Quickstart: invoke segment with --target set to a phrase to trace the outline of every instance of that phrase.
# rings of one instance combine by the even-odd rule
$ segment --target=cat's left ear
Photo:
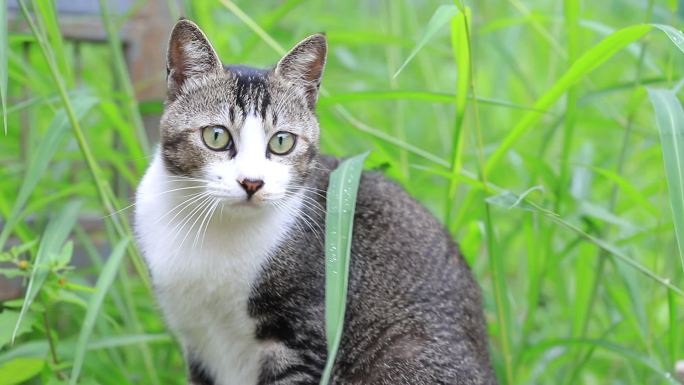
[[[318,93],[326,60],[327,48],[327,41],[324,34],[320,33],[308,37],[300,42],[285,55],[278,63],[275,69],[275,73],[289,82],[294,86],[304,90],[309,108],[313,110],[317,101]]]
[[[222,64],[216,52],[205,35],[197,25],[191,21],[186,19],[181,19],[175,25],[170,38],[167,56],[167,77],[168,99],[173,101],[177,96],[187,79],[212,73],[220,73],[222,70]]]

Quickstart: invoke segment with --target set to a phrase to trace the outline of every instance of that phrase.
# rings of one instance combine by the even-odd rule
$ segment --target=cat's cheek
[[[263,194],[264,198],[268,200],[275,199],[280,199],[284,197],[292,180],[291,173],[291,167],[287,165],[272,161],[270,161],[268,165],[264,170],[264,181]]]

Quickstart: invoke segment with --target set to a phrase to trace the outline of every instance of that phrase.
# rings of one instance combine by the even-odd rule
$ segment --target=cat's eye
[[[204,142],[207,147],[213,150],[218,151],[223,151],[228,150],[232,147],[233,143],[232,138],[230,134],[226,128],[221,126],[209,126],[202,129],[202,137]]]
[[[268,144],[268,148],[271,153],[278,155],[285,155],[292,151],[294,147],[296,139],[295,135],[289,132],[281,131],[273,135]]]

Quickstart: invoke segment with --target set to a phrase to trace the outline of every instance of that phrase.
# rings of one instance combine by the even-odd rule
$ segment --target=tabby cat
[[[189,20],[181,19],[174,27],[167,52],[168,94],[161,122],[161,144],[137,191],[136,232],[150,271],[157,299],[170,329],[178,336],[188,367],[190,385],[319,384],[327,353],[324,314],[324,238],[326,195],[329,176],[340,160],[319,154],[319,128],[315,108],[327,51],[326,37],[319,33],[302,40],[270,70],[234,65],[224,66],[201,30]],[[343,336],[332,376],[332,384],[496,384],[489,358],[479,289],[457,247],[444,227],[424,208],[395,183],[376,172],[364,172],[359,187],[352,240],[349,291]]]

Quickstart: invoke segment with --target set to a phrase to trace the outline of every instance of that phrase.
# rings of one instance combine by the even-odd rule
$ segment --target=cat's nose
[[[249,198],[261,188],[264,184],[263,180],[257,179],[243,179],[237,182],[239,182],[239,183],[243,188],[246,192]]]

